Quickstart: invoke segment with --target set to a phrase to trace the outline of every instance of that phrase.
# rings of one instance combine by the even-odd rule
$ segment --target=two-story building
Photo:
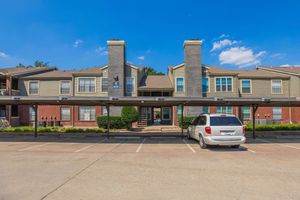
[[[104,66],[78,70],[59,70],[52,68],[35,69],[34,73],[28,73],[17,78],[17,83],[11,84],[13,89],[17,89],[20,96],[65,96],[88,97],[100,96],[119,97],[160,96],[177,97],[197,97],[201,98],[210,97],[258,97],[262,98],[283,97],[300,97],[300,67],[258,67],[252,70],[231,70],[202,64],[201,40],[188,40],[184,42],[184,63],[168,67],[168,75],[146,76],[144,67],[126,63],[126,46],[124,41],[111,39],[108,43],[108,64]],[[99,106],[49,106],[38,106],[38,121],[46,122],[50,125],[58,124],[66,126],[97,126],[96,116],[107,114],[106,108]],[[181,106],[172,106],[166,107],[162,106],[150,107],[137,107],[140,114],[139,126],[162,124],[167,125],[177,125],[177,115],[181,113]],[[292,107],[268,107],[264,108],[260,107],[257,111],[255,117],[259,123],[300,123],[300,109]],[[184,107],[185,116],[195,116],[202,112],[219,113],[231,113],[237,115],[246,123],[250,121],[252,111],[250,107],[235,107],[230,106],[190,107]],[[13,124],[28,125],[34,120],[34,109],[28,106],[23,105],[13,109],[19,120]],[[120,115],[122,107],[111,107],[111,115]],[[11,72],[18,68],[10,68]],[[18,76],[13,75],[12,81]],[[7,83],[7,79],[0,83]],[[14,95],[10,93],[6,95]]]

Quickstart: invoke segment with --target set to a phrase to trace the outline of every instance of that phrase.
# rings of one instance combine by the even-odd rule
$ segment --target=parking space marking
[[[183,141],[190,150],[194,153],[196,153],[196,152],[191,146],[189,143],[187,143],[185,139],[182,139]]]
[[[256,153],[256,151],[252,150],[248,148],[247,147],[247,151],[248,151],[252,153]]]
[[[300,148],[289,145],[278,143],[275,142],[274,144],[275,144],[286,147],[295,149],[300,150]],[[256,139],[267,143],[274,143],[272,142],[267,140],[261,139]]]
[[[93,145],[89,145],[74,151],[74,153],[77,153],[83,151],[92,147],[96,145],[94,143]]]
[[[146,139],[145,137],[138,147],[136,151],[136,153],[139,153],[142,147],[142,146],[146,140]]]
[[[42,144],[36,145],[24,148],[17,150],[20,151],[25,151],[30,150],[41,147],[46,146],[52,143],[44,143]]]

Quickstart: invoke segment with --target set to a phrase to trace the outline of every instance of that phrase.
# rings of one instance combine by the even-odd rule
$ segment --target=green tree
[[[135,107],[131,106],[124,106],[122,109],[121,115],[123,122],[125,122],[127,124],[127,128],[131,128],[132,122],[134,122],[138,121],[138,112]]]
[[[36,60],[34,63],[34,67],[48,67],[49,66],[49,62],[39,61],[41,60]]]
[[[160,72],[151,67],[145,67],[145,74],[148,75],[166,75],[162,72]]]

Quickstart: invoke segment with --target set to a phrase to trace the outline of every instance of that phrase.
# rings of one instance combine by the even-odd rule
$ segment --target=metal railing
[[[6,89],[0,89],[0,96],[8,96],[9,95]],[[20,93],[19,90],[11,90],[11,96],[19,96]]]

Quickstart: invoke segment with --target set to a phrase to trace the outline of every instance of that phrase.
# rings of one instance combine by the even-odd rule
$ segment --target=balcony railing
[[[8,96],[9,95],[6,89],[0,89],[0,96]],[[19,90],[12,90],[11,92],[11,96],[19,96]]]

